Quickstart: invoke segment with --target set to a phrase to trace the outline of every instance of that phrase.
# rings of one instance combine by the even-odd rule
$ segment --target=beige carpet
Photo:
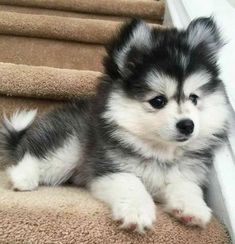
[[[1,86],[0,90],[1,94],[15,96],[36,97],[58,99],[62,99],[94,94],[96,87],[98,83],[98,79],[101,75],[101,72],[94,71],[67,69],[49,68],[51,67],[40,66],[18,65],[10,63],[0,63],[0,80]]]
[[[128,16],[143,17],[152,25],[156,25],[160,29],[163,16],[164,6],[163,1],[143,0],[124,0],[107,1],[93,1],[75,0],[59,1],[55,0],[45,1],[6,1],[0,0],[0,94],[6,95],[50,98],[54,99],[69,98],[91,93],[97,83],[97,78],[101,75],[93,71],[103,71],[102,60],[105,53],[104,45],[108,43],[122,23],[128,19]],[[66,91],[65,87],[71,87],[71,83],[76,84],[74,90],[70,89]],[[43,66],[41,69],[35,66]],[[18,64],[27,65],[22,67]],[[54,93],[58,89],[58,94]]]
[[[186,244],[217,244],[228,243],[227,236],[222,226],[214,218],[205,231],[199,228],[192,228],[186,227],[164,213],[159,209],[157,222],[153,231],[148,233],[144,236],[134,233],[129,233],[118,229],[118,225],[112,221],[109,210],[103,204],[96,201],[83,189],[65,186],[51,188],[47,187],[41,187],[38,191],[30,192],[12,192],[4,174],[0,174],[0,217],[1,221],[0,226],[0,243],[65,243],[110,244],[114,243],[121,244],[149,243],[164,244],[178,244],[182,243]]]
[[[10,0],[0,0],[0,118],[5,111],[8,115],[18,108],[38,108],[40,114],[62,104],[65,100],[76,97],[87,96],[94,94],[102,71],[102,59],[105,53],[104,46],[116,32],[120,25],[130,17],[141,17],[151,24],[161,28],[164,11],[164,2],[151,0]],[[158,221],[153,231],[144,236],[119,230],[116,223],[111,220],[110,212],[103,204],[96,201],[83,189],[65,186],[51,188],[43,187],[34,192],[15,192],[11,190],[4,173],[0,173],[0,243],[65,243],[105,243],[125,243],[190,244],[216,244],[229,243],[229,239],[223,226],[215,218],[206,229],[192,228],[186,227],[162,212],[159,207],[158,216]],[[0,162],[0,168],[4,168],[4,162]]]

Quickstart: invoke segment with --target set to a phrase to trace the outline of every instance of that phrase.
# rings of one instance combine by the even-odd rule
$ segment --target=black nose
[[[189,135],[193,132],[194,128],[194,124],[192,120],[188,119],[184,119],[180,121],[176,124],[176,126],[181,133],[185,135]]]

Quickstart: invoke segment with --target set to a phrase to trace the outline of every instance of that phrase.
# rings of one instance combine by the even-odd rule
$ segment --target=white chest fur
[[[122,170],[135,174],[138,178],[140,178],[143,183],[148,191],[153,197],[154,198],[159,200],[161,197],[162,190],[164,189],[166,183],[166,179],[170,169],[169,166],[165,165],[159,165],[159,163],[154,160],[139,160],[135,158],[129,158],[128,160],[122,161],[120,165]],[[171,166],[174,167],[176,166]]]

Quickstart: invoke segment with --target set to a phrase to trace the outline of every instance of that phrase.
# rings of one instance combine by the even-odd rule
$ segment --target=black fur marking
[[[179,31],[173,28],[168,30],[154,29],[150,32],[153,40],[152,44],[147,50],[145,49],[139,50],[138,48],[132,47],[127,54],[127,57],[130,61],[126,63],[126,72],[123,79],[119,71],[118,67],[116,63],[114,54],[122,49],[124,45],[131,37],[132,33],[140,22],[139,20],[134,20],[121,30],[121,35],[108,47],[108,55],[105,59],[105,71],[111,78],[113,80],[120,84],[129,96],[136,97],[136,94],[142,95],[147,93],[150,89],[144,80],[148,72],[154,69],[161,74],[166,74],[178,82],[178,91],[175,97],[178,103],[185,98],[182,89],[184,80],[193,73],[198,72],[206,72],[211,75],[213,81],[209,84],[208,91],[212,86],[216,86],[216,82],[219,72],[215,57],[216,53],[212,47],[216,46],[221,48],[222,42],[218,30],[215,25],[212,18],[201,18],[192,23],[186,31]],[[192,48],[188,42],[188,37],[195,28],[204,28],[206,33],[207,27],[211,32],[211,36],[207,37],[202,41]]]
[[[106,46],[106,50],[108,55],[105,57],[103,62],[105,69],[105,73],[109,75],[111,78],[115,80],[121,78],[120,70],[119,70],[118,66],[114,60],[114,56],[116,51],[121,50],[121,49],[130,39],[135,28],[140,24],[141,20],[137,19],[134,19],[132,20],[121,28],[118,35],[118,38],[116,37],[111,41],[109,45]]]
[[[8,127],[5,123],[3,123],[3,127],[0,133],[1,141],[0,140],[0,145],[1,151],[6,151],[10,160],[10,162],[14,164],[15,163],[17,162],[17,148],[21,141],[27,130],[27,128],[19,132],[9,128]]]
[[[49,152],[54,152],[57,148],[62,147],[67,138],[75,135],[79,137],[77,131],[81,131],[85,129],[86,125],[82,124],[80,118],[86,119],[87,115],[87,110],[90,108],[85,100],[79,100],[69,104],[65,107],[55,110],[49,113],[44,117],[35,122],[27,131],[24,138],[22,140],[18,151],[21,158],[27,150],[32,154],[39,158],[45,158]]]
[[[219,79],[214,79],[204,85],[200,88],[205,94],[210,94],[217,91],[219,87],[220,88],[223,90],[224,90],[224,88],[221,80]]]

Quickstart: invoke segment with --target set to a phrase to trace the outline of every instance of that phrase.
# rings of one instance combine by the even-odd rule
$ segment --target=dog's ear
[[[192,21],[189,25],[186,31],[187,40],[188,44],[191,48],[201,50],[205,50],[207,51],[207,55],[211,58],[215,58],[217,53],[223,45],[223,43],[222,39],[220,35],[220,32],[215,22],[212,17],[208,17],[210,18],[199,18]]]
[[[133,19],[133,20],[127,23],[121,28],[119,33],[114,39],[108,47],[107,45],[107,50],[108,56],[104,60],[105,71],[111,78],[116,79],[124,77],[134,70],[137,66],[143,62],[143,55],[150,50],[152,41],[152,34],[151,29],[146,23],[142,21],[137,19]]]

